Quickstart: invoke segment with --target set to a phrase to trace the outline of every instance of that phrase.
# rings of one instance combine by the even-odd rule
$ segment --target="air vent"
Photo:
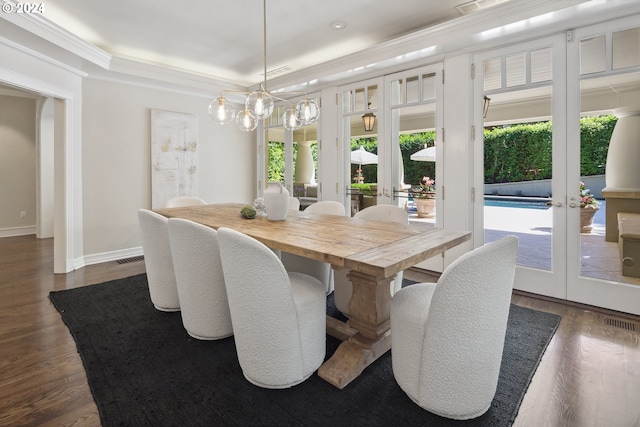
[[[267,71],[267,77],[272,77],[283,74],[293,71],[293,68],[289,66],[283,66],[278,68]]]
[[[618,319],[610,318],[606,317],[608,318],[604,318],[604,323],[605,325],[614,327],[627,330],[630,331],[635,331],[635,323],[634,323],[627,321]]]
[[[134,262],[142,261],[144,260],[144,256],[137,256],[133,257],[127,258],[117,260],[117,263],[120,264],[124,264]]]
[[[510,0],[475,0],[470,2],[469,2],[456,6],[456,8],[461,15],[465,15],[502,3],[509,1]]]

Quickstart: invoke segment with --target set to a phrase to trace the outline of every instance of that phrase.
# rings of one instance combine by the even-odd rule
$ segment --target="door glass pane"
[[[605,57],[605,35],[594,36],[580,41],[580,73],[581,75],[605,71],[606,58]]]
[[[435,100],[436,96],[436,89],[435,85],[436,83],[436,79],[435,74],[427,74],[422,76],[423,91],[423,95],[422,100],[426,101],[431,100]]]
[[[293,197],[297,197],[300,202],[300,209],[302,210],[319,200],[317,176],[318,168],[318,147],[316,134],[317,126],[317,122],[312,125],[303,127],[293,132],[293,160],[294,164],[293,171]]]
[[[284,184],[285,180],[285,146],[283,141],[277,136],[275,132],[271,130],[267,130],[266,134],[267,136],[267,168],[266,166],[267,176],[265,182],[265,189],[266,187],[266,183],[271,182],[278,181]]]
[[[345,141],[345,171],[348,175],[348,179],[345,200],[345,206],[347,213],[352,215],[364,208],[377,203],[377,182],[378,178],[377,152],[378,148],[377,119],[372,131],[365,131],[363,120],[364,112],[370,113],[377,117],[375,113],[378,107],[378,89],[376,85],[351,90],[356,94],[356,102],[355,109],[348,114],[343,114],[343,141]]]
[[[506,81],[507,87],[511,87],[519,85],[522,85],[526,83],[526,56],[524,52],[515,55],[511,55],[506,57]]]
[[[531,53],[531,82],[536,83],[540,82],[551,81],[552,77],[552,48],[533,50]]]
[[[420,101],[419,79],[418,75],[414,77],[406,78],[407,94],[407,102],[410,103]]]
[[[625,283],[640,284],[640,278],[624,272],[623,255],[619,252],[617,212],[640,212],[640,200],[636,199],[633,191],[627,189],[638,185],[628,183],[637,182],[637,169],[623,166],[629,156],[633,157],[637,140],[631,141],[627,144],[625,140],[611,140],[614,128],[623,122],[613,114],[616,107],[637,106],[637,95],[640,90],[640,73],[625,74],[581,81],[580,158],[580,180],[584,185],[581,189],[581,206],[595,199],[595,203],[580,208],[580,260],[581,276]],[[613,175],[608,177],[610,167]]]
[[[367,88],[367,102],[365,108],[365,110],[370,109],[374,110],[378,108],[379,103],[378,102],[378,91],[376,86],[371,86]]]
[[[494,124],[485,121],[484,141],[484,242],[495,241],[506,235],[519,236],[518,265],[547,270],[552,270],[553,208],[546,204],[552,200],[552,122],[531,121],[540,116],[551,116],[551,87],[546,87],[492,95],[489,118],[497,123],[508,121],[509,125]]]
[[[499,57],[494,59],[485,61],[484,64],[484,90],[488,91],[496,89],[500,89],[502,87],[501,78],[502,80],[501,67],[501,61]]]
[[[435,227],[437,222],[436,213],[437,191],[443,184],[435,181],[436,173],[436,104],[432,103],[413,107],[405,107],[394,110],[393,118],[395,122],[392,126],[395,158],[399,163],[399,170],[396,188],[405,189],[407,198],[399,198],[399,205],[403,207],[406,202],[410,222],[423,223]]]
[[[365,110],[367,105],[366,92],[364,88],[360,89],[356,89],[355,92],[355,99],[354,110],[352,111],[361,111]]]
[[[613,69],[618,69],[636,66],[640,66],[640,28],[635,28],[627,30],[613,33],[612,37],[613,49]]]

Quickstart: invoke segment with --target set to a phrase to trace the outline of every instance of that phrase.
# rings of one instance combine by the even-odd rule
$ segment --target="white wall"
[[[255,133],[244,134],[232,124],[224,126],[217,125],[208,117],[207,110],[210,99],[152,88],[103,80],[85,79],[83,90],[83,130],[84,240],[85,255],[89,263],[99,262],[110,258],[118,258],[141,245],[137,215],[138,208],[151,208],[150,127],[150,110],[157,109],[192,114],[197,117],[198,135],[198,196],[210,203],[231,202],[250,203],[255,197]]]
[[[36,102],[34,98],[0,95],[0,232],[0,236],[31,234],[35,233],[36,215],[36,141],[35,120]],[[20,212],[26,213],[24,218],[20,216]]]

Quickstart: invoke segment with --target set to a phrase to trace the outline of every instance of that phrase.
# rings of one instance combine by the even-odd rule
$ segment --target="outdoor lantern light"
[[[486,118],[488,113],[490,103],[491,99],[485,95],[484,97],[483,112],[483,118]]]
[[[362,117],[364,129],[367,133],[373,131],[375,123],[376,117],[374,113],[370,112],[365,114]],[[368,102],[368,108],[369,110],[371,106],[371,102]]]
[[[365,132],[369,132],[373,131],[375,123],[376,117],[374,113],[367,113],[362,116],[364,128]]]

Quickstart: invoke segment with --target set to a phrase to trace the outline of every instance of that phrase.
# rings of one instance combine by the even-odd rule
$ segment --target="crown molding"
[[[43,16],[35,13],[30,14],[22,13],[1,13],[0,17],[25,30],[82,58],[105,69],[109,69],[111,59],[111,55],[105,51],[79,38],[63,28],[56,25]],[[2,4],[9,3],[14,3],[7,1],[2,1]]]
[[[513,0],[462,17],[379,44],[372,48],[360,51],[311,67],[270,79],[269,83],[272,88],[282,88],[302,90],[313,82],[314,87],[321,88],[331,83],[356,80],[381,69],[406,69],[408,64],[424,63],[431,60],[436,61],[448,56],[484,50],[504,45],[506,40],[511,44],[600,22],[640,13],[640,2],[630,2],[626,0],[589,1],[585,0],[541,0],[533,2]]]

